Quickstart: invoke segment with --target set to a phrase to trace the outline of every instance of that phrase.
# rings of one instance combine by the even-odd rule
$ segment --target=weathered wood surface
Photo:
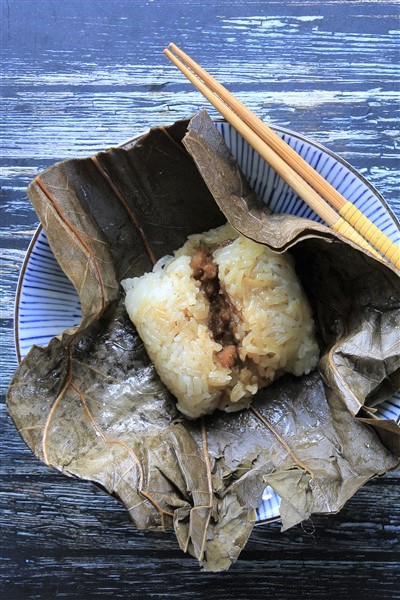
[[[263,598],[400,598],[400,509],[399,505],[400,475],[395,473],[366,485],[338,515],[316,519],[282,534],[277,523],[256,528],[238,563],[226,574],[200,574],[195,561],[181,554],[171,534],[146,534],[135,531],[120,504],[89,484],[65,478],[40,465],[23,444],[6,413],[4,395],[16,364],[13,342],[13,299],[24,254],[38,221],[26,198],[26,185],[35,174],[60,159],[91,154],[143,132],[151,125],[173,122],[207,105],[160,52],[169,41],[176,41],[263,118],[312,137],[342,155],[375,185],[399,217],[398,172],[398,26],[399,4],[394,1],[295,0],[260,2],[251,0],[195,1],[49,0],[10,0],[2,2],[2,135],[1,172],[3,191],[0,228],[2,238],[1,413],[2,559],[0,563],[0,587],[5,599],[102,598]]]

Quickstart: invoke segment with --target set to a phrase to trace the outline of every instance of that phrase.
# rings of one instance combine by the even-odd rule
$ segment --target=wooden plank
[[[328,146],[362,171],[400,217],[397,98],[398,88],[398,1],[281,0],[219,0],[215,3],[204,0],[148,1],[99,0],[66,2],[10,0],[1,4],[3,137],[0,174],[3,193],[0,233],[2,239],[1,394],[5,392],[17,363],[13,347],[13,299],[24,254],[38,222],[24,191],[30,179],[57,160],[91,154],[140,134],[153,125],[170,123],[207,105],[160,52],[170,40],[181,45],[267,122],[298,131]],[[366,484],[337,516],[319,516],[282,534],[277,523],[256,528],[241,558],[228,574],[200,574],[195,561],[181,554],[171,533],[144,533],[134,530],[120,504],[92,485],[63,477],[42,465],[24,445],[6,412],[3,394],[0,405],[0,463],[2,550],[0,565],[0,588],[6,599],[89,598],[210,598],[333,598],[400,598],[399,565],[400,510],[398,501],[400,481],[399,472]]]
[[[398,598],[398,566],[392,562],[364,561],[360,562],[334,561],[297,561],[265,560],[260,571],[260,564],[248,559],[233,567],[230,576],[199,573],[195,576],[186,561],[180,561],[173,557],[163,557],[160,561],[156,551],[150,560],[141,560],[129,554],[93,558],[89,556],[40,558],[34,557],[27,560],[24,556],[12,563],[21,576],[19,582],[13,581],[8,590],[7,600],[79,597],[88,599],[111,598],[190,598],[194,600],[232,598],[239,600],[253,600],[266,597],[294,599],[303,598],[315,600],[349,598],[349,589],[353,592],[352,598],[373,599],[379,597],[386,599]],[[332,577],[332,570],[339,572],[340,576]],[[68,572],[73,574],[73,578],[66,576]]]
[[[5,554],[22,553],[28,555],[32,553],[48,556],[55,552],[65,555],[94,553],[104,548],[103,543],[106,538],[107,552],[118,554],[133,550],[143,556],[156,550],[165,555],[174,549],[176,557],[184,558],[171,532],[138,532],[120,503],[90,483],[77,481],[52,473],[37,473],[33,475],[2,476],[2,492],[8,497],[0,518],[3,535],[2,547]],[[280,523],[261,524],[256,527],[242,557],[262,552],[264,559],[272,559],[277,552],[284,552],[285,559],[302,557],[308,560],[318,560],[323,549],[334,560],[351,560],[356,552],[366,558],[380,554],[384,560],[394,560],[400,548],[398,534],[400,523],[400,508],[397,501],[400,493],[400,479],[387,477],[381,480],[378,486],[374,483],[369,483],[356,494],[338,515],[317,515],[310,520],[283,533],[280,530]],[[194,559],[191,567],[196,568]]]

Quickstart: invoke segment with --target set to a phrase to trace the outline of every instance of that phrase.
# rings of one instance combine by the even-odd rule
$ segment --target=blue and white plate
[[[20,276],[16,299],[15,324],[15,343],[19,361],[26,355],[33,344],[46,345],[52,338],[66,329],[79,324],[81,315],[79,299],[75,290],[57,263],[47,241],[44,231],[39,227],[29,246]],[[400,245],[400,225],[378,192],[356,171],[346,162],[325,148],[295,133],[276,127],[276,132],[347,199],[355,205],[396,243]],[[322,221],[258,155],[228,123],[216,120],[215,125],[236,157],[247,179],[263,201],[275,212],[284,212],[318,221]],[[269,486],[265,491],[257,515],[260,522],[270,521],[279,518],[279,498]],[[380,405],[378,415],[383,418],[400,419],[400,392],[396,396]],[[124,146],[132,146],[131,141]]]

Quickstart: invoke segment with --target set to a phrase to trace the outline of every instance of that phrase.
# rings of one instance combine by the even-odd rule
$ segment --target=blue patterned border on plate
[[[276,132],[303,158],[348,200],[356,206],[388,236],[395,242],[400,244],[400,228],[394,216],[388,208],[379,194],[357,171],[342,159],[325,148],[292,132],[277,128]],[[226,122],[217,122],[216,126],[239,163],[250,184],[264,202],[270,207],[273,212],[284,212],[321,222],[321,218],[298,197],[245,140]]]
[[[70,327],[79,325],[81,318],[81,309],[78,295],[73,286],[59,266],[48,243],[45,233],[41,228],[32,241],[27,253],[28,260],[25,260],[18,287],[16,310],[16,347],[20,358],[24,358],[33,344],[43,346],[47,345],[51,339]]]
[[[24,358],[33,344],[44,346],[55,336],[66,330],[79,324],[81,317],[79,298],[74,288],[58,265],[50,248],[43,230],[39,228],[29,247],[21,273],[17,291],[15,323],[15,338],[18,357]],[[400,244],[400,226],[380,195],[368,182],[347,163],[323,147],[292,132],[276,129],[277,133],[334,186],[346,198],[352,202],[395,242]],[[321,220],[260,157],[229,124],[218,120],[216,126],[237,159],[248,180],[263,201],[275,212],[284,212],[321,222]],[[257,512],[257,521],[270,521],[279,518],[280,499],[269,486],[264,491],[262,503]],[[382,418],[400,420],[400,392],[379,406],[377,415]]]

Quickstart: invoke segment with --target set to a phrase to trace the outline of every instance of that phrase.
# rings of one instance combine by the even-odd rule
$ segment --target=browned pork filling
[[[222,366],[232,368],[238,360],[238,355],[235,337],[234,336],[234,327],[233,312],[226,297],[221,289],[218,273],[218,265],[214,262],[212,254],[208,248],[204,245],[199,245],[190,262],[194,279],[201,282],[201,289],[208,299],[210,304],[210,313],[208,322],[208,326],[215,341],[224,347],[216,356]]]

